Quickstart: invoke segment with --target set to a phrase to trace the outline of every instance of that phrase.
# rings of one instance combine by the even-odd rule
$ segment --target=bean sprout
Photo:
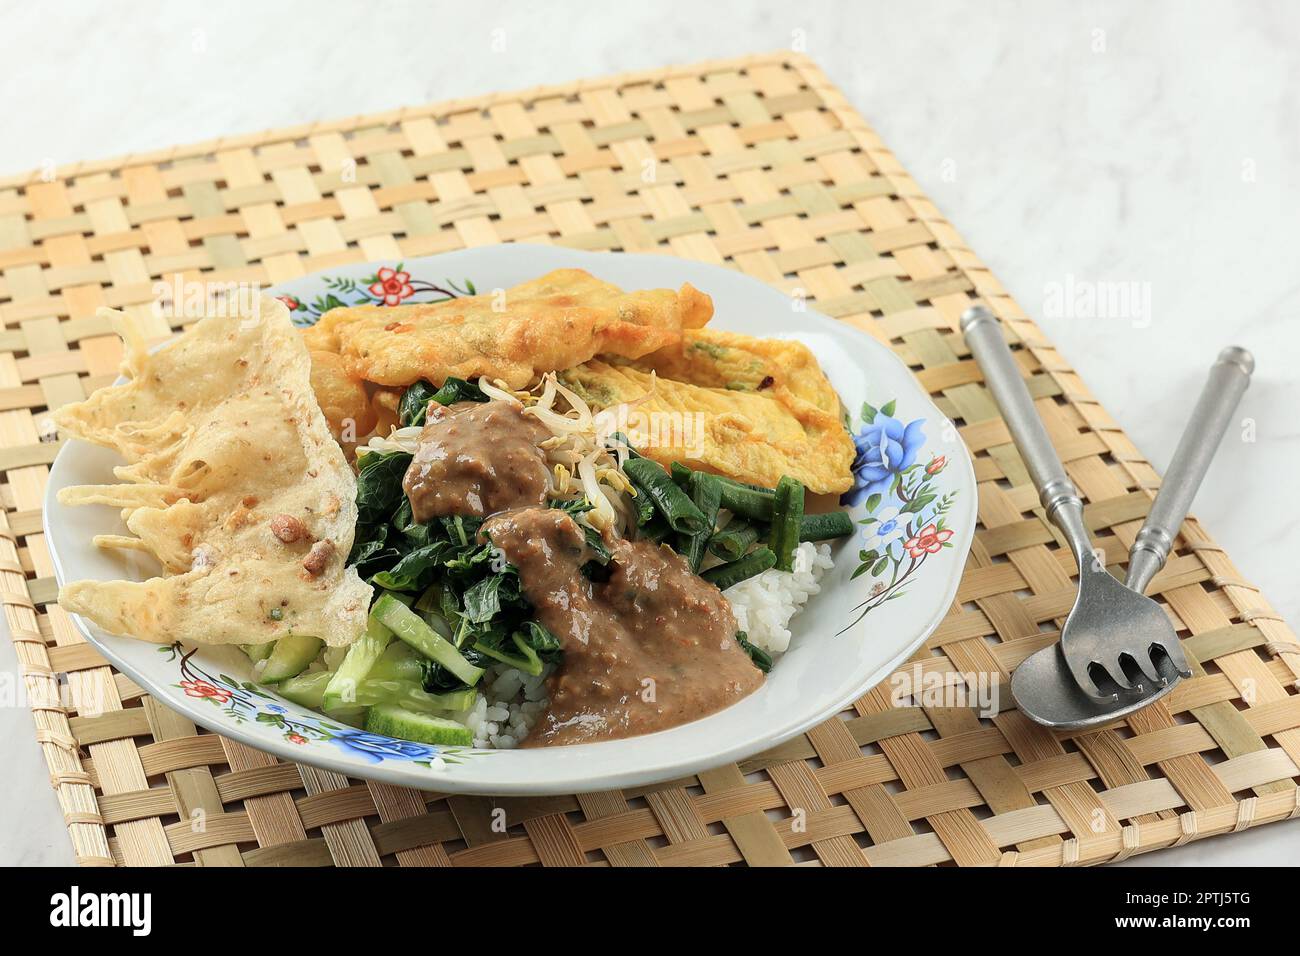
[[[559,382],[555,373],[547,373],[540,382],[541,394],[512,390],[503,382],[480,377],[476,385],[490,399],[522,407],[525,414],[536,418],[553,433],[539,444],[551,468],[551,491],[555,497],[566,500],[583,497],[592,507],[578,519],[598,530],[628,531],[635,523],[635,509],[629,502],[635,491],[621,469],[631,452],[625,443],[602,432],[609,423],[621,420],[621,414],[645,399],[610,408],[596,415],[582,397]],[[387,436],[372,436],[357,454],[401,452],[415,454],[422,426],[394,427]]]

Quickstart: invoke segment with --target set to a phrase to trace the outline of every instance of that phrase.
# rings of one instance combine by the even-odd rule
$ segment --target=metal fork
[[[1170,517],[1178,517],[1170,532],[1160,531],[1142,538],[1140,548],[1135,545],[1130,579],[1138,590],[1131,590],[1111,575],[1095,552],[1084,521],[1082,501],[1061,464],[1003,336],[997,319],[983,306],[973,306],[962,315],[961,328],[1024,461],[1048,517],[1063,533],[1079,567],[1079,592],[1059,637],[1062,655],[1078,687],[1095,700],[1112,702],[1146,693],[1146,685],[1161,686],[1191,673],[1172,625],[1160,605],[1140,593],[1161,565],[1195,487],[1194,483],[1181,501],[1169,496],[1171,504],[1162,521],[1148,523],[1157,529],[1171,527]]]

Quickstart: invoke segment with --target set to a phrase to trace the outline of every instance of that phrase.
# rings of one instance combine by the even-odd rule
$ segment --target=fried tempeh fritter
[[[333,309],[304,333],[309,349],[337,352],[351,375],[385,386],[407,386],[423,378],[439,385],[446,377],[501,379],[514,389],[529,386],[544,372],[571,368],[601,353],[632,359],[681,343],[683,330],[702,327],[712,315],[711,298],[685,283],[678,292],[667,289],[626,292],[579,269],[557,270],[504,291],[434,303],[392,307],[366,306]]]

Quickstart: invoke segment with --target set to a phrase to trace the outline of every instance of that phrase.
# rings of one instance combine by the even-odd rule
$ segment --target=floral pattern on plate
[[[400,262],[392,266],[379,267],[374,273],[360,279],[344,276],[325,276],[320,279],[325,290],[308,302],[292,294],[275,296],[289,308],[293,324],[303,327],[315,324],[324,313],[334,308],[373,305],[390,307],[405,304],[429,304],[477,294],[475,284],[467,278],[458,283],[445,279],[440,282],[413,278]]]
[[[864,402],[860,415],[860,428],[853,437],[857,451],[853,465],[854,486],[841,496],[841,504],[852,508],[863,503],[867,517],[860,519],[862,546],[858,553],[859,564],[851,577],[869,576],[872,580],[867,597],[853,608],[856,615],[841,633],[881,605],[906,594],[906,585],[930,557],[952,546],[953,532],[945,523],[956,496],[956,490],[943,491],[938,480],[948,463],[945,455],[932,455],[924,465],[919,458],[926,445],[925,418],[905,423],[894,417],[896,402],[891,400],[878,409]]]
[[[260,686],[222,674],[214,676],[200,668],[193,660],[196,650],[187,650],[179,643],[157,648],[159,653],[169,655],[167,660],[178,663],[180,680],[174,685],[188,697],[207,701],[219,709],[225,719],[237,725],[252,722],[280,732],[286,741],[297,746],[331,745],[369,763],[392,761],[409,762],[436,770],[444,770],[468,757],[484,755],[492,752],[458,747],[444,747],[397,739],[365,731],[311,712],[298,711],[292,714],[279,699]]]

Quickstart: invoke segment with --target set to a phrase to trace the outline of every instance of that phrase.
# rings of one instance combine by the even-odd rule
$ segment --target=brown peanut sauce
[[[562,745],[637,736],[688,723],[733,704],[759,688],[764,678],[735,639],[737,625],[730,605],[718,589],[692,572],[685,560],[668,548],[645,541],[606,540],[613,557],[607,581],[590,580],[581,569],[592,558],[582,530],[570,515],[555,509],[530,507],[492,515],[481,530],[519,572],[524,595],[534,607],[538,621],[559,638],[565,655],[561,666],[548,680],[550,706],[523,745],[529,747]]]
[[[447,407],[431,402],[416,451],[403,480],[403,488],[410,501],[414,520],[423,523],[438,517],[456,515],[482,517],[502,510],[545,504],[549,475],[545,453],[537,445],[552,435],[540,421],[524,414],[519,406],[496,400],[487,402],[459,402]]]

